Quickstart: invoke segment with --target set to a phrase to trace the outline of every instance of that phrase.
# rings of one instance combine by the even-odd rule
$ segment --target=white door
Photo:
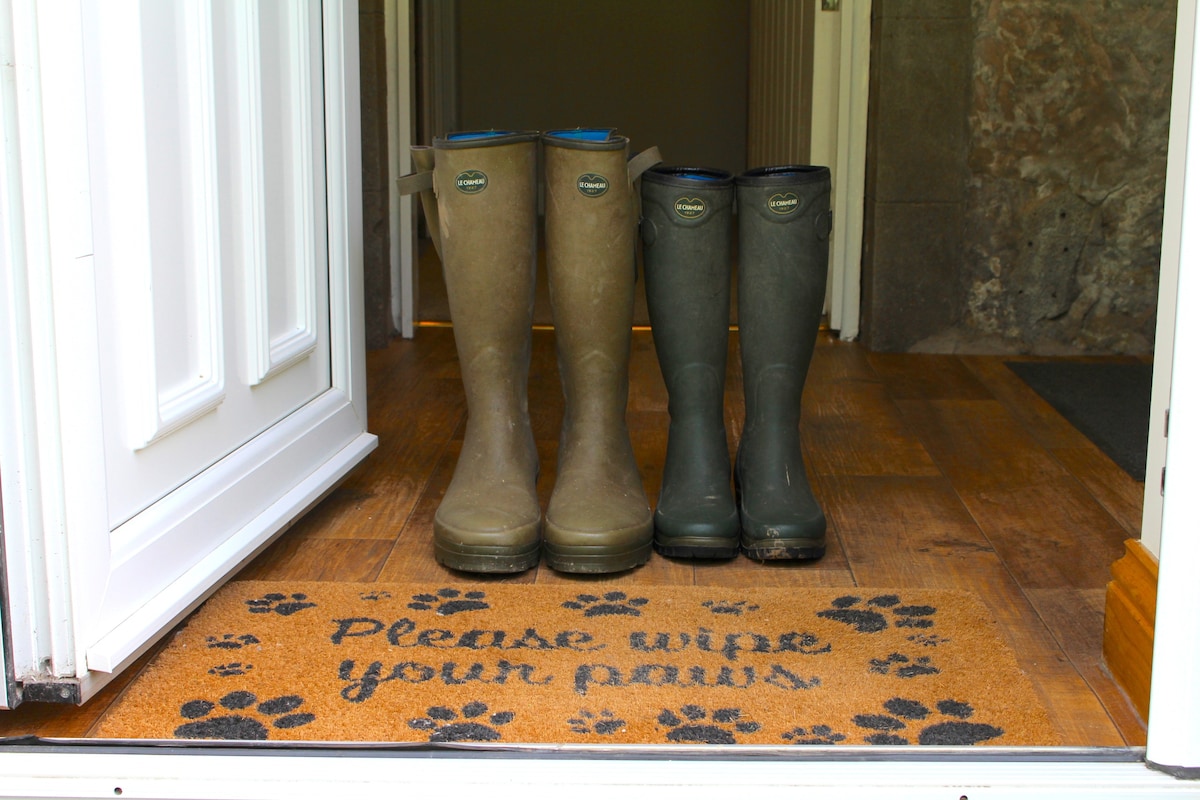
[[[9,251],[10,280],[23,304],[11,332],[31,345],[7,365],[30,390],[10,399],[35,449],[14,448],[0,464],[3,477],[35,471],[39,478],[14,500],[16,525],[5,524],[15,678],[30,691],[53,689],[80,699],[88,696],[327,490],[375,445],[365,428],[361,306],[361,240],[356,31],[347,30],[341,3],[214,0],[86,0],[74,7],[12,0],[14,18],[36,37],[18,57],[37,68],[11,90],[20,150],[23,173],[21,237],[27,246]]]

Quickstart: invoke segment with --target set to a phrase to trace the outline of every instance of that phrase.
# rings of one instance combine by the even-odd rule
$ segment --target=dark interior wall
[[[871,102],[868,126],[868,172],[863,272],[863,340],[875,350],[1144,354],[1153,351],[1174,39],[1175,2],[1145,3],[1123,0],[874,0],[873,10]]]
[[[613,127],[630,138],[632,152],[657,144],[668,163],[702,165],[737,171],[744,169],[746,155],[748,4],[726,0],[610,0],[606,2],[527,0],[458,0],[459,129],[523,129],[544,130],[582,126]]]
[[[373,349],[385,347],[395,332],[391,311],[389,210],[386,54],[383,0],[361,0],[359,7],[361,122],[364,244],[363,255],[366,346]]]
[[[958,323],[963,305],[959,290],[962,261],[966,197],[971,38],[970,0],[873,0],[862,279],[861,338],[870,349],[885,351],[901,351]]]

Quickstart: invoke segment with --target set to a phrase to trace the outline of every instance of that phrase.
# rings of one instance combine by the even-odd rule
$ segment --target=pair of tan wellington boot
[[[652,548],[653,520],[625,420],[635,281],[638,173],[658,159],[653,148],[630,161],[628,140],[609,129],[578,129],[545,133],[488,131],[452,134],[413,151],[418,173],[401,186],[404,191],[420,190],[428,226],[442,261],[468,413],[464,442],[452,479],[434,518],[436,560],[452,569],[488,573],[520,572],[536,565],[543,554],[549,567],[571,573],[609,573],[633,568],[647,561]],[[565,406],[554,489],[543,519],[536,491],[538,458],[530,421],[527,395],[537,254],[538,149],[544,154],[545,230],[549,287]]]

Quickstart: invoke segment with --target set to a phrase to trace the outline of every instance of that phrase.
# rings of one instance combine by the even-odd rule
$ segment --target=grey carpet
[[[1151,364],[1136,362],[1010,361],[1006,365],[1125,471],[1138,481],[1145,481],[1149,412],[1153,368]]]

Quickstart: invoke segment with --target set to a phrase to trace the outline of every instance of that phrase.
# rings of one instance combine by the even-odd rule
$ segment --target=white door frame
[[[414,80],[412,59],[413,41],[413,0],[384,0],[384,16],[386,48],[388,143],[389,228],[393,324],[403,338],[412,338],[414,333],[417,292],[415,267],[416,256],[414,196],[400,193],[396,179],[412,171],[410,149],[413,143],[413,123],[412,104]]]
[[[864,231],[867,135],[871,32],[871,0],[847,0],[842,5],[838,98],[838,137],[835,172],[839,177],[833,199],[835,223],[831,237],[832,283],[830,290],[830,328],[839,332],[839,338],[844,341],[856,340],[860,330],[861,267]]]
[[[1200,314],[1195,312],[1200,306],[1200,107],[1195,60],[1197,11],[1195,0],[1180,1],[1176,50],[1177,107],[1173,108],[1162,265],[1159,319],[1173,318],[1169,392],[1170,427],[1166,444],[1160,525],[1158,529],[1159,570],[1147,758],[1154,763],[1186,768],[1200,778],[1200,730],[1195,713],[1200,707],[1200,688],[1195,681],[1200,669],[1200,624],[1194,612],[1200,599],[1200,583],[1194,575],[1200,560],[1200,537],[1195,536],[1200,504],[1195,488],[1200,478]],[[1153,497],[1153,475],[1147,473],[1147,495]],[[1156,351],[1155,380],[1160,380],[1160,365]]]
[[[558,745],[521,755],[485,745],[433,752],[408,752],[393,745],[384,750],[294,748],[230,753],[191,749],[115,748],[78,742],[57,752],[11,746],[0,748],[0,796],[111,798],[115,796],[353,798],[438,795],[457,789],[499,800],[563,790],[578,798],[661,797],[668,791],[691,798],[738,796],[795,798],[799,787],[842,798],[1016,798],[1073,797],[1103,800],[1134,797],[1200,798],[1200,782],[1180,780],[1141,763],[1139,750],[1035,749],[1002,752],[964,748],[833,748],[721,749],[699,747],[669,754],[653,747],[636,750],[616,762],[614,750],[576,750]],[[1200,767],[1200,694],[1193,680],[1200,666],[1200,633],[1193,614],[1200,588],[1193,575],[1200,552],[1193,521],[1200,517],[1200,493],[1191,489],[1200,479],[1200,312],[1200,170],[1194,169],[1175,185],[1183,199],[1184,221],[1181,248],[1178,308],[1188,313],[1177,313],[1171,439],[1163,527],[1155,669],[1146,760],[1194,774]],[[1180,24],[1194,32],[1197,0],[1180,0]],[[1200,159],[1200,121],[1188,128],[1188,152]],[[1193,47],[1177,48],[1176,55],[1191,70]],[[345,4],[353,16],[353,0]]]

